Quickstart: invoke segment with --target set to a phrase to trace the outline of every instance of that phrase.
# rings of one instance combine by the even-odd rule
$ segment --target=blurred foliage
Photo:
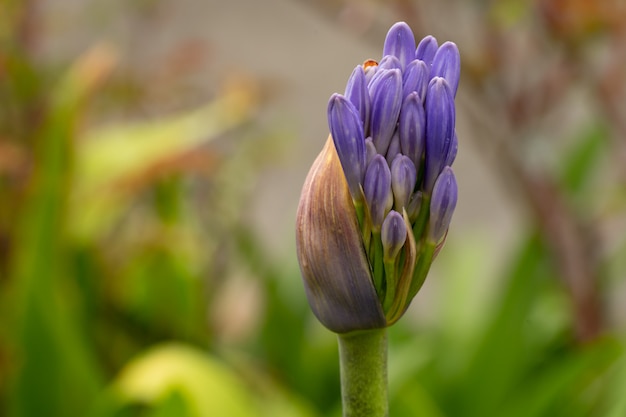
[[[105,124],[99,116],[108,86],[114,91],[128,81],[115,72],[119,59],[112,47],[98,44],[66,67],[51,69],[33,56],[32,1],[8,0],[0,4],[0,326],[0,415],[20,417],[33,416],[191,416],[340,416],[338,361],[335,337],[317,323],[306,304],[295,259],[275,261],[245,219],[246,203],[258,174],[273,158],[283,141],[279,133],[260,130],[254,116],[261,104],[255,79],[230,80],[206,103],[178,113],[163,113],[151,121],[124,119]],[[624,332],[605,323],[598,333],[583,339],[577,332],[576,298],[564,280],[561,264],[541,221],[534,219],[494,280],[483,273],[493,260],[478,237],[456,236],[453,229],[436,265],[440,288],[431,301],[420,293],[414,303],[427,302],[437,320],[431,323],[403,320],[390,330],[390,392],[392,416],[626,417],[626,362]],[[607,186],[605,172],[614,155],[613,126],[609,117],[600,117],[586,129],[572,134],[554,169],[553,184],[575,215],[591,221],[624,208],[623,192]],[[574,50],[589,37],[617,25],[615,17],[595,2],[543,0],[535,3],[515,1],[495,2],[485,15],[498,28],[510,27],[533,13],[528,4],[536,4],[543,14],[546,31]],[[597,285],[603,302],[624,276],[626,240],[621,235],[612,250],[603,253]],[[488,78],[489,69],[473,67],[470,58],[468,73]]]

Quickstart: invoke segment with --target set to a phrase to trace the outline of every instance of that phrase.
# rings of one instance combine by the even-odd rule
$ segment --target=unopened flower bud
[[[456,180],[453,171],[450,167],[445,167],[439,176],[435,184],[430,205],[429,240],[434,243],[439,243],[444,237],[449,226],[457,201],[458,193]]]
[[[379,153],[385,155],[398,121],[398,117],[402,103],[402,76],[399,70],[396,69],[390,70],[379,69],[370,86],[371,106],[370,132],[375,146]]]
[[[391,164],[391,184],[394,197],[394,206],[396,210],[401,212],[404,209],[408,209],[409,198],[412,194],[416,184],[417,176],[416,168],[411,160],[405,155],[398,154]]]
[[[407,234],[406,225],[402,215],[392,209],[386,217],[382,225],[381,234],[384,258],[386,260],[394,260],[397,256],[405,243]]]
[[[386,39],[381,63],[369,59],[351,73],[344,95],[332,94],[328,107],[328,119],[331,135],[307,176],[298,208],[296,236],[298,257],[308,300],[315,315],[330,330],[341,333],[389,326],[399,319],[423,284],[435,256],[444,241],[457,198],[456,180],[450,167],[456,156],[458,144],[455,128],[454,94],[457,88],[460,61],[456,47],[448,42],[439,47],[431,35],[423,39],[416,48],[412,32],[405,23],[398,23],[391,28]]]
[[[457,46],[451,42],[446,42],[440,46],[433,59],[431,73],[431,78],[436,76],[445,78],[452,92],[453,96],[455,96],[457,91],[460,75],[460,55]]]
[[[330,131],[350,189],[353,199],[358,200],[360,195],[360,187],[365,169],[365,141],[362,122],[358,111],[350,101],[343,96],[334,93],[329,102],[328,109],[328,118]]]
[[[404,69],[414,58],[415,49],[416,49],[414,36],[409,26],[404,22],[398,22],[392,26],[388,32],[384,43],[383,52],[383,56],[391,55],[396,56],[401,64],[401,68]]]
[[[432,191],[434,183],[444,166],[450,147],[455,127],[455,116],[454,97],[445,79],[440,77],[434,77],[431,81],[428,88],[425,105],[426,124],[425,137],[425,190],[428,192]]]
[[[425,136],[426,122],[425,113],[422,101],[415,91],[407,96],[403,103],[399,118],[398,132],[400,137],[400,142],[402,153],[408,157],[416,167],[420,166],[425,146]]]
[[[386,161],[381,155],[376,155],[367,167],[363,188],[366,201],[368,205],[372,223],[372,229],[379,231],[381,227],[386,214],[389,209],[389,203],[391,196],[391,173]]]
[[[423,103],[426,94],[426,90],[429,82],[430,76],[429,77],[430,72],[424,61],[423,61],[417,59],[410,62],[403,73],[403,98],[406,98],[411,92],[416,92]]]
[[[355,107],[358,110],[363,126],[368,126],[369,122],[370,104],[370,98],[364,71],[362,65],[358,65],[353,71],[348,81],[345,92],[345,96]]]
[[[428,35],[420,41],[417,47],[415,54],[415,58],[424,61],[430,70],[435,54],[438,49],[438,44],[436,39],[432,36]]]

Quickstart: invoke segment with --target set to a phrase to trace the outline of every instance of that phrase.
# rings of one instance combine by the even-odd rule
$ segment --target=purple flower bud
[[[431,80],[428,89],[425,104],[426,121],[425,140],[425,169],[424,188],[427,192],[431,192],[436,179],[445,165],[448,155],[454,132],[455,124],[455,111],[453,95],[445,79],[440,77],[436,77]]]
[[[428,238],[434,243],[438,243],[443,239],[448,228],[457,202],[458,192],[456,180],[453,171],[450,167],[445,167],[437,179],[433,191],[432,198],[430,204],[430,212]]]
[[[458,149],[458,138],[455,130],[454,132],[447,155],[445,159],[445,161],[444,165],[447,166],[452,166],[453,163],[456,157]]]
[[[425,145],[425,135],[426,121],[424,108],[421,99],[417,93],[413,92],[405,99],[400,113],[398,130],[399,134],[402,153],[407,156],[413,163],[415,167],[421,166],[421,160]]]
[[[362,124],[358,111],[350,101],[343,96],[337,94],[333,94],[330,99],[328,107],[328,122],[334,144],[353,198],[358,199],[360,195],[360,184],[362,180],[365,168],[365,141]]]
[[[389,166],[391,166],[392,162],[395,158],[395,157],[401,153],[400,141],[398,131],[396,130],[393,135],[388,149],[386,155],[386,160]]]
[[[358,111],[362,120],[363,126],[369,126],[370,98],[363,67],[359,64],[353,71],[348,81],[345,92],[345,96],[355,107]]]
[[[417,174],[415,166],[411,160],[406,156],[398,154],[394,159],[391,165],[391,185],[394,197],[394,206],[397,211],[402,211],[403,208],[408,208],[409,199],[411,196],[415,187],[417,179]]]
[[[424,61],[418,60],[413,60],[406,68],[403,77],[403,98],[405,98],[412,92],[417,92],[423,103],[425,97],[426,91],[430,77],[429,76],[430,71]]]
[[[407,230],[405,222],[402,216],[398,212],[391,210],[383,222],[381,232],[381,237],[383,248],[383,253],[384,259],[389,260],[395,259],[405,243],[407,234]]]
[[[383,221],[388,210],[388,202],[391,197],[391,173],[386,161],[381,155],[376,155],[367,167],[363,188],[366,200],[368,205],[372,223],[372,229],[376,231],[380,230]]]
[[[391,27],[387,34],[384,44],[383,51],[383,56],[392,55],[398,58],[404,70],[409,62],[413,60],[415,48],[415,39],[412,31],[408,25],[404,22],[398,22]]]
[[[452,42],[445,42],[437,51],[433,59],[431,73],[431,77],[435,77],[437,76],[445,78],[449,85],[454,97],[456,94],[460,76],[460,55],[457,46]]]
[[[438,49],[438,44],[436,39],[432,36],[428,35],[421,40],[415,52],[415,58],[424,61],[427,65],[430,70],[431,64],[432,66],[433,59]]]
[[[365,139],[366,152],[366,167],[369,165],[374,156],[378,154],[378,153],[374,145],[371,137],[369,137]]]
[[[392,69],[397,69],[401,71],[403,70],[402,65],[397,57],[392,55],[386,55],[380,61],[378,66],[378,70],[385,69],[387,70]]]
[[[370,131],[375,146],[379,153],[385,155],[395,128],[398,121],[398,117],[402,103],[402,76],[400,71],[396,69],[390,70],[386,70],[380,69],[373,79],[370,86],[371,106]]]

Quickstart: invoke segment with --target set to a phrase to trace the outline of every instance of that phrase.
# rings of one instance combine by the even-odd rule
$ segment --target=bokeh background
[[[446,245],[406,316],[389,331],[391,416],[626,417],[626,3],[618,0],[397,0],[393,1],[233,0],[1,0],[0,5],[0,416],[341,416],[336,338],[315,320],[306,303],[295,254],[294,221],[301,185],[312,161],[327,137],[326,104],[332,92],[341,92],[353,67],[367,58],[379,59],[386,30],[396,21],[408,21],[418,39],[428,34],[458,43],[462,58],[462,77],[457,100],[459,155],[455,167],[461,193]]]

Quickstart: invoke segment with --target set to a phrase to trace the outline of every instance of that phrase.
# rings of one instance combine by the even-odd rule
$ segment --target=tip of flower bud
[[[428,35],[421,40],[415,52],[415,58],[424,61],[427,65],[430,69],[434,57],[438,49],[438,44],[436,39],[432,36]]]
[[[426,121],[425,112],[422,100],[417,92],[413,92],[407,96],[403,103],[399,117],[398,131],[402,153],[408,157],[413,163],[415,167],[420,166],[423,152],[425,147],[425,137]]]
[[[364,181],[363,189],[369,210],[372,226],[372,230],[379,231],[386,215],[390,208],[389,203],[391,199],[391,173],[388,165],[385,159],[381,154],[375,155],[367,168]]]
[[[391,210],[383,222],[381,232],[381,236],[383,248],[383,252],[385,261],[394,260],[402,248],[406,240],[407,234],[407,228],[403,217],[397,211]]]
[[[379,69],[376,73],[369,86],[371,102],[370,132],[374,143],[379,153],[385,155],[396,126],[402,103],[402,75],[399,69],[384,70],[386,69]]]
[[[367,84],[365,74],[363,67],[359,64],[353,71],[346,85],[345,96],[355,107],[360,115],[363,126],[369,126],[370,101],[369,91],[367,88]]]
[[[401,212],[404,209],[408,210],[409,200],[416,185],[417,175],[416,169],[414,164],[408,156],[398,154],[391,163],[391,182],[394,198],[394,206],[396,210]]]
[[[388,32],[384,43],[383,52],[383,56],[390,55],[397,57],[401,64],[403,69],[414,59],[415,47],[416,49],[414,34],[408,25],[404,22],[397,22],[392,26]]]
[[[451,89],[454,97],[457,91],[460,75],[460,54],[458,48],[455,43],[448,41],[441,45],[436,52],[432,62],[431,77],[435,77],[436,76],[445,78]]]
[[[458,192],[456,180],[452,168],[446,166],[436,180],[430,204],[430,214],[428,235],[428,239],[435,244],[439,243],[444,237],[449,226],[457,202]]]
[[[366,154],[364,133],[361,118],[357,109],[347,98],[339,94],[333,94],[329,100],[328,109],[328,121],[330,130],[345,177],[348,183],[351,194],[355,200],[359,200],[360,192],[360,187],[365,169],[365,162]]]
[[[425,134],[425,167],[424,188],[427,192],[431,191],[435,181],[443,168],[449,152],[455,128],[455,114],[454,97],[450,88],[446,80],[441,77],[434,77],[429,84],[426,97],[425,108],[426,125]]]

